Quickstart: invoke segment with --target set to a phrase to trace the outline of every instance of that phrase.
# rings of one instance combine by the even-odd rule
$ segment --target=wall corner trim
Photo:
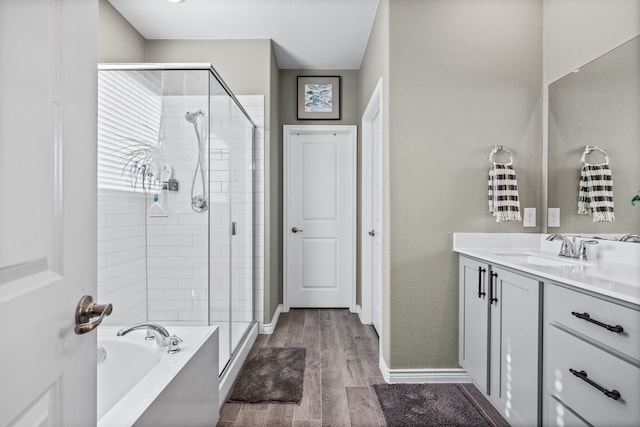
[[[363,319],[363,314],[361,305],[356,305],[355,310],[351,312],[354,313],[356,313],[358,316],[361,324],[371,325],[372,323],[371,321],[367,322],[366,319]]]
[[[266,324],[261,322],[259,325],[259,334],[271,334],[274,332],[279,316],[283,311],[283,305],[279,304],[276,308],[275,312],[272,318],[271,323]]]
[[[403,383],[412,383],[416,384],[427,383],[468,383],[472,382],[470,377],[464,369],[460,368],[426,368],[404,369],[390,369],[381,353],[380,358],[379,367],[385,381],[390,384]]]

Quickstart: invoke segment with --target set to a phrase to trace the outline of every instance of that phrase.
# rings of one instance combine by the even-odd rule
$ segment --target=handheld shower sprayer
[[[197,110],[197,111],[185,113],[185,119],[193,125],[196,134],[198,154],[198,161],[194,173],[191,189],[191,200],[192,209],[196,212],[206,212],[208,208],[208,201],[206,197],[206,183],[205,179],[202,155],[202,141],[199,127],[198,118],[205,115],[202,110]],[[194,195],[194,189],[198,171],[199,168],[202,184],[202,194]]]

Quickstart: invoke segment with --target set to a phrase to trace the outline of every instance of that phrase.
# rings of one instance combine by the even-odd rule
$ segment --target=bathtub
[[[167,354],[167,347],[157,347],[155,341],[145,341],[146,331],[134,331],[122,337],[115,336],[120,327],[105,326],[98,328],[98,345],[106,350],[106,358],[98,363],[97,393],[98,427],[143,426],[214,426],[218,420],[219,385],[218,380],[218,328],[194,326],[165,326],[170,333],[183,339],[180,353]]]

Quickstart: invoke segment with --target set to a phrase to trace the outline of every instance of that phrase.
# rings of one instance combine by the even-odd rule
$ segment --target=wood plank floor
[[[293,309],[280,315],[275,331],[272,335],[259,335],[248,358],[261,347],[306,347],[306,352],[303,396],[301,404],[265,404],[225,403],[221,409],[218,427],[235,426],[290,426],[294,427],[347,426],[382,426],[386,425],[375,394],[371,385],[384,382],[378,367],[378,337],[373,327],[361,324],[357,315],[345,309]]]
[[[378,347],[378,337],[373,327],[361,324],[358,315],[351,313],[346,309],[293,309],[286,313],[281,313],[273,335],[259,335],[249,355],[248,361],[260,347],[306,347],[303,397],[300,404],[269,404],[225,403],[221,409],[219,427],[235,426],[270,427],[290,426],[295,427],[345,426],[364,427],[386,426],[372,385],[385,382],[379,370]],[[509,425],[472,384],[463,386],[496,427]]]

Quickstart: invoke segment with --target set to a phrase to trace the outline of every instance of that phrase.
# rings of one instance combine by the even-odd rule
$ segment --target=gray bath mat
[[[260,349],[255,356],[250,359],[242,369],[240,373],[228,400],[230,402],[246,402],[251,403],[268,402],[298,403],[302,400],[306,348],[287,347],[281,348],[270,347]]]
[[[389,427],[412,426],[491,426],[476,408],[465,396],[457,384],[379,384],[373,387],[380,403],[384,417]]]

